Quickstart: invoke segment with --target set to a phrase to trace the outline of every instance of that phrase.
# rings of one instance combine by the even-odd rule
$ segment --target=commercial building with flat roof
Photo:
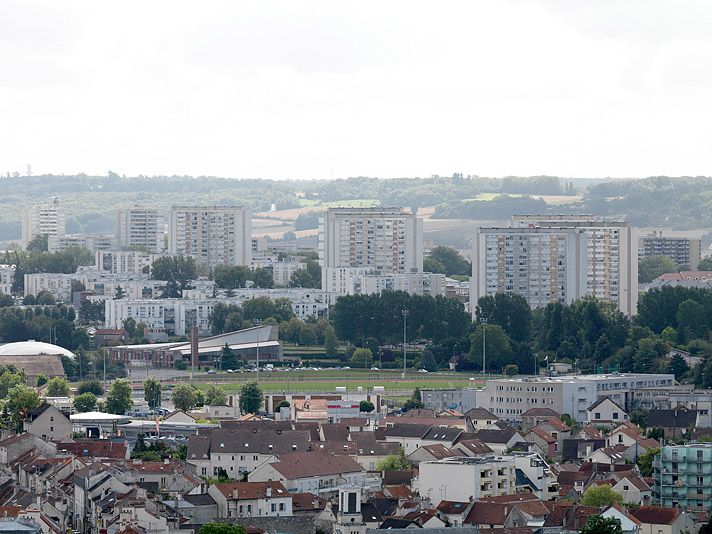
[[[635,406],[635,392],[645,389],[672,386],[674,382],[674,374],[658,374],[613,373],[554,377],[527,376],[514,378],[487,380],[481,404],[478,397],[479,407],[486,408],[501,419],[520,422],[523,414],[531,408],[549,408],[560,414],[568,414],[579,422],[585,422],[587,418],[587,408],[601,397],[607,396],[622,407],[628,412]]]

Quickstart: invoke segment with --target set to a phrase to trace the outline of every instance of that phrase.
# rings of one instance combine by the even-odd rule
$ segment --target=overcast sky
[[[487,176],[548,174],[584,177],[712,174],[712,1],[706,0],[413,1],[287,1],[131,2],[0,0],[0,172],[24,171],[28,162],[35,173],[183,174],[275,178],[322,178],[364,175],[381,177],[447,175],[457,172]]]

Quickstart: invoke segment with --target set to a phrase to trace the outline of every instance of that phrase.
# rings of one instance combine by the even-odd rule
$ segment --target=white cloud
[[[208,174],[239,177],[326,178],[332,175],[412,176],[459,171],[487,175],[548,173],[571,176],[642,176],[654,174],[712,174],[710,135],[712,37],[708,34],[712,5],[705,1],[608,0],[594,2],[568,0],[503,2],[472,0],[433,3],[412,1],[211,2],[199,4],[173,1],[105,3],[87,1],[60,4],[9,0],[0,4],[0,171],[22,169],[31,162],[35,171],[105,173],[108,169],[127,174]]]

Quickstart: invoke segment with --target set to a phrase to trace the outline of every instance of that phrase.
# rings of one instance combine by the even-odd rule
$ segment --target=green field
[[[346,387],[348,392],[356,392],[358,387],[362,387],[364,392],[371,391],[374,386],[384,386],[386,395],[400,397],[408,394],[417,387],[424,388],[462,388],[482,385],[481,378],[471,375],[477,380],[470,380],[471,376],[463,373],[435,373],[429,374],[409,373],[404,381],[397,371],[343,370],[324,370],[320,371],[260,372],[260,383],[264,391],[268,393],[282,392],[293,393],[335,393],[337,387]],[[208,380],[193,381],[197,388],[205,390],[210,382],[219,383],[227,393],[236,393],[243,383],[257,378],[255,373],[211,375]]]

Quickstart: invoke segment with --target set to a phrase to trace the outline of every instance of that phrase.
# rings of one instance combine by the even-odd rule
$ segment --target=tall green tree
[[[424,260],[423,271],[446,274],[448,276],[458,275],[471,276],[472,270],[471,264],[464,258],[460,254],[456,249],[445,246],[435,246]]]
[[[144,400],[147,402],[150,409],[154,410],[161,405],[162,391],[162,384],[157,378],[148,378],[143,382],[144,392]]]
[[[197,266],[194,259],[188,256],[170,256],[156,259],[153,263],[151,269],[151,275],[154,280],[163,280],[168,282],[165,293],[165,297],[182,297],[183,291],[189,288],[191,281],[197,278]]]
[[[205,396],[205,404],[209,406],[222,406],[227,404],[227,395],[223,389],[219,385],[215,384],[209,384]]]
[[[488,324],[499,325],[512,340],[522,342],[529,341],[531,337],[532,317],[531,310],[526,300],[520,295],[509,295],[502,293],[498,293],[493,296],[481,297],[478,301],[475,315],[481,320],[485,320]]]
[[[580,504],[584,506],[596,506],[594,507],[610,506],[614,504],[623,504],[623,496],[614,491],[610,485],[605,484],[600,486],[594,485],[590,486],[584,493],[581,498]]]
[[[262,406],[264,401],[264,397],[262,389],[258,383],[253,381],[254,382],[248,382],[242,385],[240,389],[239,407],[242,413],[257,413]]]
[[[664,256],[653,256],[649,257],[643,257],[639,259],[638,276],[638,281],[641,283],[648,283],[652,281],[662,274],[677,272],[678,268],[676,264],[670,257]]]
[[[475,332],[471,335],[470,348],[468,358],[475,368],[482,369],[483,349],[483,336],[484,338],[487,371],[500,370],[511,361],[512,352],[509,338],[501,327],[497,325],[481,324],[476,327]]]
[[[654,459],[660,452],[660,448],[652,448],[644,452],[639,456],[637,460],[637,464],[640,470],[642,476],[647,477],[653,477],[653,463]]]
[[[176,409],[188,412],[194,408],[195,408],[197,402],[197,398],[195,389],[188,385],[184,384],[181,384],[173,388],[171,395],[171,399]]]
[[[48,381],[47,386],[47,396],[52,397],[65,397],[69,396],[70,388],[69,382],[63,377],[53,377]]]
[[[621,523],[619,519],[613,517],[609,518],[605,518],[600,515],[596,514],[589,517],[579,530],[580,534],[623,534]]]
[[[132,399],[132,394],[131,385],[126,379],[118,379],[113,382],[106,398],[106,403],[105,407],[107,412],[120,415],[124,415],[129,411],[133,404]]]
[[[23,423],[29,412],[39,406],[41,401],[35,389],[21,384],[13,387],[8,392],[6,405],[11,416],[12,424],[17,432],[22,432]]]
[[[77,412],[81,413],[90,412],[96,410],[97,404],[97,399],[95,395],[90,392],[86,392],[75,396],[73,403],[74,407]]]
[[[213,523],[207,523],[202,526],[198,532],[198,534],[246,534],[245,528],[239,525],[232,525],[225,523],[219,523],[215,522]]]

